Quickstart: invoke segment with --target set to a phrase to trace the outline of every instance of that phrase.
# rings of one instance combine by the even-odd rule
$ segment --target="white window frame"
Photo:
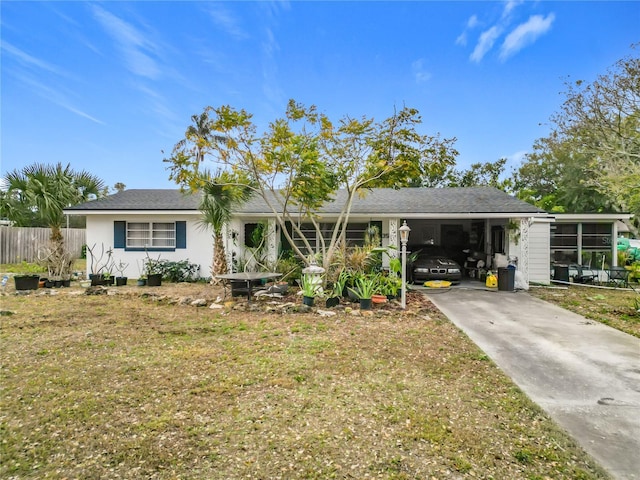
[[[176,248],[176,222],[126,222],[126,248]]]

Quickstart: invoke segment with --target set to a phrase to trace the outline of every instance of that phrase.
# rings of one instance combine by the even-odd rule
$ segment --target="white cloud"
[[[476,27],[479,23],[478,19],[476,15],[472,15],[467,21],[466,27],[464,31],[456,38],[455,44],[463,46],[466,46],[467,42],[467,31]]]
[[[493,46],[496,40],[501,33],[501,29],[497,26],[493,26],[488,30],[484,31],[481,35],[475,48],[470,57],[471,60],[475,62],[480,62],[484,56]]]
[[[41,82],[27,75],[16,74],[15,76],[24,84],[31,87],[34,93],[60,107],[79,116],[101,125],[105,125],[104,122],[92,116],[76,107],[69,98],[72,95],[69,91],[65,92],[63,88],[56,89]]]
[[[510,33],[506,37],[501,47],[500,56],[500,60],[505,60],[526,46],[532,44],[542,35],[549,31],[555,18],[555,14],[551,13],[545,17],[541,15],[534,15],[529,18],[528,21],[519,25]]]
[[[284,94],[279,86],[278,77],[278,65],[276,55],[280,48],[274,33],[272,29],[268,27],[264,29],[265,37],[261,43],[262,57],[262,64],[263,84],[262,89],[266,99],[273,104],[282,104],[284,99]]]
[[[502,19],[507,18],[516,7],[523,3],[523,0],[509,0],[505,2],[504,10],[503,8]]]
[[[249,37],[248,33],[241,27],[236,17],[228,10],[222,7],[220,3],[214,3],[207,10],[208,14],[216,25],[224,30],[229,35],[236,39],[244,39]]]
[[[414,61],[411,66],[412,72],[417,84],[423,83],[427,81],[432,77],[431,73],[426,70],[423,59],[419,59]]]
[[[155,44],[140,31],[130,24],[101,8],[97,6],[93,7],[94,16],[107,32],[111,36],[122,51],[128,69],[133,73],[140,76],[153,79],[157,79],[161,74],[161,70],[152,56],[153,51],[156,50]]]
[[[63,76],[67,76],[64,72],[56,66],[32,56],[20,49],[5,41],[3,41],[1,47],[5,52],[9,54],[20,63],[24,66],[33,67]]]

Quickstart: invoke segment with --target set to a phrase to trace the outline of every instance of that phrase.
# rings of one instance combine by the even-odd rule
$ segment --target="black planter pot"
[[[61,280],[54,280],[53,285],[54,288],[61,288],[63,284],[63,281]]]
[[[372,307],[372,299],[368,298],[370,299],[361,299],[359,300],[360,304],[360,309],[363,310],[370,310]]]
[[[67,287],[67,288],[71,286],[71,280],[69,279],[65,280],[62,280],[62,287]]]
[[[144,278],[141,278],[137,279],[137,286],[146,286],[147,280]]]
[[[100,286],[105,284],[104,281],[103,276],[98,274],[90,274],[89,277],[91,281],[91,286]]]
[[[303,304],[312,307],[310,306],[314,306],[314,297],[303,296]]]
[[[116,286],[123,286],[127,285],[128,278],[126,277],[116,277]]]
[[[40,279],[38,275],[21,275],[14,277],[15,285],[16,290],[34,290],[38,289]]]
[[[162,281],[162,275],[160,274],[149,274],[147,278],[147,285],[150,286],[160,286]]]
[[[103,279],[104,285],[110,286],[114,285],[114,278],[116,277],[111,276]]]
[[[340,303],[340,298],[338,297],[330,297],[329,299],[328,297],[325,303],[327,308],[332,308],[338,306]]]

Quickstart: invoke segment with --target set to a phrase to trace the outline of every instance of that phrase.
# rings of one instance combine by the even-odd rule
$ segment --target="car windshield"
[[[443,248],[439,246],[435,245],[428,245],[424,246],[417,247],[412,251],[420,251],[418,258],[442,257],[446,257],[447,255]]]

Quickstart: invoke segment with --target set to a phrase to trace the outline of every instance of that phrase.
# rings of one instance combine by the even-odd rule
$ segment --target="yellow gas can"
[[[498,284],[498,281],[496,275],[494,275],[490,270],[487,274],[485,283],[487,287],[492,288],[496,288]]]

